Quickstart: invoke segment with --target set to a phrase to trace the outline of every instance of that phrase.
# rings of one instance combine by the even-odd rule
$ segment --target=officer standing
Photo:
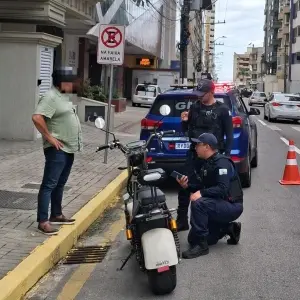
[[[177,179],[181,186],[187,190],[190,194],[191,208],[191,229],[189,233],[188,240],[190,244],[190,249],[182,253],[182,258],[189,259],[204,255],[209,253],[208,245],[216,244],[218,240],[227,235],[230,237],[226,243],[235,245],[239,242],[241,229],[241,223],[233,221],[240,217],[243,211],[243,193],[238,174],[235,168],[234,162],[226,156],[217,152],[218,142],[215,136],[209,133],[203,133],[196,139],[192,139],[196,144],[196,152],[199,157],[205,160],[200,170],[198,170],[199,181],[198,185],[190,184],[187,176],[183,176],[181,179]]]
[[[189,112],[182,112],[181,116],[183,132],[187,133],[192,143],[189,151],[187,151],[187,156],[184,168],[188,177],[190,182],[197,182],[197,178],[195,176],[195,168],[199,169],[204,160],[198,159],[195,150],[195,145],[191,140],[192,138],[196,138],[203,133],[213,133],[217,138],[219,151],[227,156],[230,156],[233,140],[233,129],[231,112],[226,104],[218,102],[214,99],[214,83],[208,79],[201,79],[193,94],[198,96],[200,99],[191,105]],[[178,231],[189,230],[188,219],[189,195],[184,189],[180,189],[178,195],[178,200],[177,221]],[[224,134],[226,137],[226,141],[224,141]]]

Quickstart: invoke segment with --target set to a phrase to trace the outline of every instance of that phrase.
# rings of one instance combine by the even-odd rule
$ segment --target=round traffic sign
[[[112,26],[104,29],[101,35],[101,40],[104,46],[108,47],[109,48],[115,48],[121,44],[123,38],[122,35],[121,31],[117,28]]]

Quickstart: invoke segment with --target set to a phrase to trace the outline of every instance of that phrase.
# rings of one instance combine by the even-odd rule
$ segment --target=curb
[[[127,170],[125,170],[95,196],[82,208],[73,216],[76,220],[76,222],[73,226],[67,225],[61,228],[58,235],[50,237],[42,244],[38,246],[15,268],[4,277],[0,282],[0,300],[17,300],[22,299],[25,295],[38,281],[42,277],[56,264],[60,261],[75,244],[79,238],[104,211],[115,197],[120,193],[126,183],[127,175]]]

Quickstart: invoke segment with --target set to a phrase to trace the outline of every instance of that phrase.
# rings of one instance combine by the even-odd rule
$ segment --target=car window
[[[242,101],[237,97],[234,97],[235,101],[233,102],[237,105],[233,105],[235,106],[235,109],[236,113],[242,113],[246,114],[247,112],[244,106]]]
[[[260,95],[260,97],[266,97],[266,94],[264,93],[259,93]]]
[[[157,87],[158,93],[162,93],[160,87]]]
[[[171,109],[171,111],[169,115],[169,117],[180,117],[181,113],[184,111],[188,111],[191,105],[198,99],[197,96],[184,94],[183,95],[177,94],[167,94],[169,95],[164,94],[160,94],[156,99],[153,104],[151,108],[149,113],[152,114],[157,115],[161,115],[159,111],[160,107],[165,104],[169,105]],[[231,110],[231,102],[229,97],[225,95],[215,95],[215,99],[220,102],[225,103]]]
[[[281,101],[295,101],[300,102],[300,96],[294,96],[280,95],[276,95],[275,98],[275,100],[280,102]]]
[[[142,95],[142,96],[146,95],[148,96],[155,97],[156,95],[156,88],[155,86],[143,85],[139,85],[136,87],[136,91],[137,95]]]

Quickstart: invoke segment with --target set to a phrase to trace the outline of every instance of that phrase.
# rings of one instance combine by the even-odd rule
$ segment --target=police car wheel
[[[247,160],[247,167],[248,171],[244,173],[241,173],[239,174],[241,182],[243,188],[247,188],[251,187],[251,183],[252,179],[251,172],[251,166],[250,159],[250,155],[248,155]]]

